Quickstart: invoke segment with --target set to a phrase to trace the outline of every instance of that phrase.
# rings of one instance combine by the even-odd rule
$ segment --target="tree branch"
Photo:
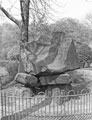
[[[19,26],[20,22],[16,19],[10,14],[0,5],[0,10],[12,21]]]
[[[23,8],[23,2],[25,1],[20,0],[20,4],[21,12],[21,16],[24,24],[25,19],[24,21],[24,19]]]

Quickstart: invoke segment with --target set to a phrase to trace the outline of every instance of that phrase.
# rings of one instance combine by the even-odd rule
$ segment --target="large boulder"
[[[35,67],[35,71],[38,70],[37,72],[39,71],[40,73],[42,69],[41,68],[47,67],[49,69],[54,70],[52,71],[56,70],[71,69],[75,69],[79,67],[78,55],[77,54],[74,42],[72,39],[70,39],[66,41],[65,38],[64,33],[60,32],[57,32],[53,33],[52,41],[51,42],[51,46],[48,46],[44,48],[40,55],[38,55],[35,63],[33,64],[35,64],[34,69]]]
[[[68,84],[71,80],[71,76],[70,75],[66,73],[66,74],[59,75],[59,76],[56,80],[56,84]]]
[[[55,84],[68,84],[70,82],[71,78],[69,74],[61,74],[63,75],[58,75],[46,76],[40,77],[40,81],[42,85]]]
[[[38,81],[36,77],[32,75],[24,73],[18,73],[15,77],[15,79],[14,80],[18,83],[23,84],[25,87],[25,85],[34,86],[36,85]]]

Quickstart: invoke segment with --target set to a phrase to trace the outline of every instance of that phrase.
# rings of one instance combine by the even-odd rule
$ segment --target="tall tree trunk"
[[[21,13],[22,21],[20,23],[20,27],[19,25],[20,31],[20,37],[21,35],[20,42],[20,62],[18,72],[25,72],[26,70],[26,60],[25,56],[26,58],[25,51],[25,45],[27,41],[28,43],[28,33],[29,19],[29,10],[30,0],[20,0]]]
[[[20,26],[21,36],[21,40],[20,41],[24,43],[28,42],[28,33],[29,19],[29,10],[30,0],[20,0],[21,14],[22,20]]]

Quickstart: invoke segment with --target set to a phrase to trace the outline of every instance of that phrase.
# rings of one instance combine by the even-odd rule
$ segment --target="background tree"
[[[15,57],[18,53],[18,51],[16,54],[16,50],[17,51],[19,50],[19,46],[20,34],[18,27],[14,25],[7,23],[6,25],[5,23],[1,26],[2,30],[1,43],[1,50],[0,48],[2,58],[5,59],[7,59],[12,58],[10,57],[15,55]]]
[[[65,18],[63,19],[62,19],[54,24],[50,25],[51,32],[52,31],[58,31],[56,30],[60,31],[64,31],[65,33],[65,37],[64,41],[68,41],[69,39],[73,39],[75,44],[79,59],[81,66],[83,67],[84,64],[89,62],[90,64],[92,61],[92,56],[91,51],[92,53],[91,47],[90,49],[89,45],[92,40],[92,36],[91,32],[92,34],[92,30],[89,26],[88,27],[86,23],[80,23],[78,20],[69,18]]]
[[[80,45],[79,45],[77,50],[78,54],[79,60],[81,67],[90,67],[90,63],[92,63],[92,49],[86,44],[82,44]],[[80,47],[79,48],[79,46],[80,46]]]
[[[78,41],[83,43],[87,43],[87,44],[91,41],[92,37],[91,33],[92,31],[89,27],[75,19],[68,18],[64,18],[64,19],[59,20],[61,21],[55,22],[57,23],[53,25],[53,30],[55,31],[59,30],[60,31],[64,31],[66,34],[66,39],[72,38],[73,39],[78,42]]]
[[[92,26],[92,13],[88,13],[85,18],[85,24],[91,28]]]

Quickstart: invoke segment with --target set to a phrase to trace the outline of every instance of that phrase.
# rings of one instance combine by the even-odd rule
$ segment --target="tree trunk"
[[[21,35],[20,42],[20,52],[19,50],[20,56],[20,62],[18,72],[25,72],[26,70],[26,61],[27,63],[26,58],[25,49],[25,45],[28,41],[28,33],[29,19],[29,10],[30,0],[20,0],[21,13],[22,21],[21,21],[19,26],[20,30],[20,37]]]
[[[20,26],[21,36],[21,40],[20,41],[24,43],[28,42],[28,33],[29,19],[29,10],[30,0],[20,0],[21,14],[22,20]]]

